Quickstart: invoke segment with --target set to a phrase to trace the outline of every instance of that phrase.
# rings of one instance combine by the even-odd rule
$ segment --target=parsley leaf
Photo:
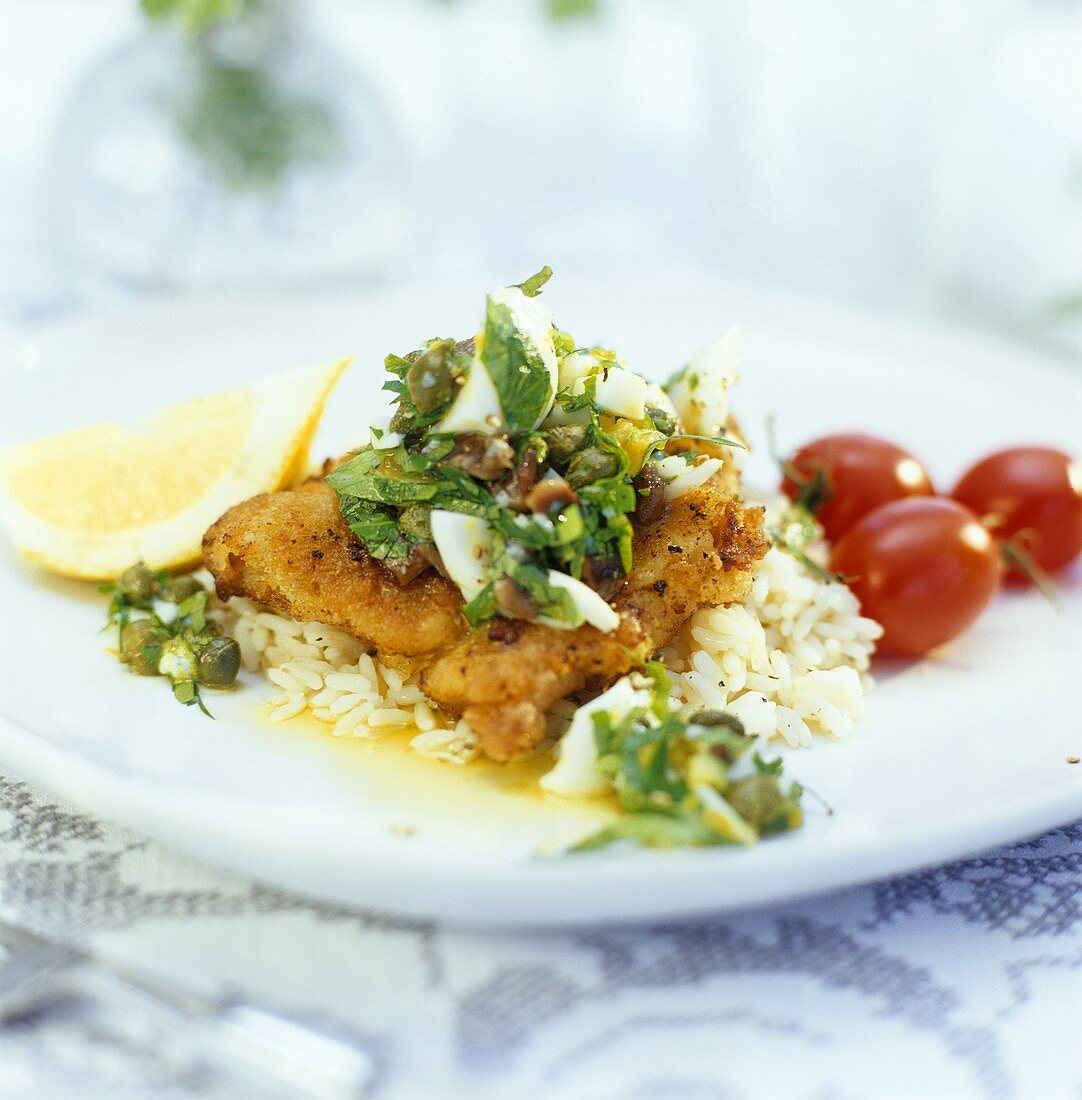
[[[490,297],[487,306],[481,358],[495,386],[507,426],[511,433],[531,430],[549,407],[553,392],[552,378],[532,335],[526,333],[519,327],[509,306]]]
[[[526,297],[534,297],[540,294],[542,289],[549,280],[553,273],[551,267],[545,265],[542,269],[520,284],[516,284],[517,288],[521,290]]]
[[[623,840],[656,847],[751,843],[770,833],[796,828],[802,823],[802,787],[782,780],[782,760],[765,761],[754,749],[755,739],[746,735],[738,719],[723,712],[702,712],[688,719],[681,716],[670,701],[671,681],[664,667],[651,663],[646,670],[651,678],[650,700],[619,715],[600,710],[592,715],[597,753],[596,770],[609,776],[624,816],[575,845],[574,851],[595,850]],[[752,771],[739,762],[751,752]]]
[[[399,526],[398,515],[394,508],[355,496],[348,496],[340,500],[341,514],[352,531],[361,541],[372,556],[378,560],[389,561],[403,559],[409,556],[415,543]]]

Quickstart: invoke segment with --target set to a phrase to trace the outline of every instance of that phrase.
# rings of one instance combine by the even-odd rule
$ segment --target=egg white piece
[[[686,431],[696,435],[716,436],[724,434],[729,415],[729,389],[739,379],[741,360],[741,338],[739,329],[734,327],[728,330],[694,355],[667,388],[669,394]]]
[[[645,407],[649,392],[649,384],[640,376],[622,367],[609,365],[607,369],[599,373],[596,384],[595,397],[599,405],[605,410],[617,416],[633,420],[642,420],[645,416]]]
[[[551,585],[568,591],[579,613],[587,623],[606,633],[612,632],[619,624],[619,615],[598,593],[584,583],[564,573],[551,569],[548,574],[548,580]],[[567,629],[575,629],[569,625],[545,618],[545,623]]]
[[[487,583],[487,571],[491,561],[493,546],[493,533],[487,522],[477,517],[434,508],[429,515],[433,539],[448,575],[459,588],[467,602],[477,596]]]
[[[668,393],[658,383],[648,382],[647,387],[646,400],[647,404],[668,413],[674,420],[678,418],[676,409]]]
[[[720,458],[706,458],[693,465],[677,454],[658,461],[656,467],[665,484],[664,488],[666,499],[675,500],[704,483],[722,467],[723,463]]]
[[[375,450],[392,449],[398,446],[405,437],[401,434],[390,430],[390,416],[384,416],[375,418],[370,429],[370,444]]]
[[[495,384],[481,359],[475,356],[470,366],[465,382],[459,389],[449,409],[439,423],[437,431],[455,434],[465,433],[494,434],[503,423],[503,414]]]
[[[590,351],[576,351],[564,357],[559,367],[559,383],[561,388],[570,390],[573,395],[583,394],[587,379],[596,375],[595,398],[602,409],[613,415],[640,421],[645,417],[646,405],[651,395],[651,384],[632,371],[610,360],[600,360]],[[670,405],[668,397],[663,397],[664,405]],[[571,418],[564,416],[565,422]],[[655,386],[659,393],[664,392]]]
[[[593,700],[577,708],[569,728],[557,745],[558,760],[554,768],[540,778],[539,783],[543,789],[568,797],[587,797],[603,793],[611,787],[611,780],[597,771],[597,750],[592,717],[595,713],[608,712],[614,721],[618,721],[633,708],[650,705],[651,697],[648,689],[635,687],[629,675],[618,680],[606,691]]]
[[[559,388],[564,389],[571,389],[579,382],[597,372],[599,363],[593,353],[587,350],[576,350],[566,355],[560,360],[558,374]]]

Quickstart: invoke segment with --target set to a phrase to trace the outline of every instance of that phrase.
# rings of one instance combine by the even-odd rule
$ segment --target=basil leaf
[[[380,560],[396,560],[408,557],[416,543],[399,527],[397,513],[393,508],[356,497],[350,497],[340,502],[341,514],[352,531],[364,545],[371,556]]]
[[[542,269],[522,283],[516,285],[526,297],[533,297],[537,296],[553,274],[551,267],[545,265]]]
[[[405,504],[432,500],[439,491],[439,485],[427,475],[404,472],[395,460],[394,452],[370,450],[363,451],[328,475],[326,480],[339,497],[340,502],[349,497],[355,497],[387,504]]]
[[[476,596],[464,606],[463,613],[471,627],[475,629],[497,616],[498,610],[494,592],[494,586],[490,583]]]
[[[697,815],[690,812],[668,813],[657,811],[644,811],[623,817],[573,846],[570,851],[579,852],[602,849],[621,841],[633,842],[648,847],[714,846],[735,843],[714,830]]]
[[[513,433],[530,430],[549,408],[553,394],[552,378],[532,338],[520,329],[509,306],[490,297],[487,306],[481,358],[494,383],[509,431]]]
[[[411,450],[401,443],[395,450],[396,459],[403,470],[418,473],[430,471],[455,448],[455,439],[450,436],[431,437],[419,450]]]

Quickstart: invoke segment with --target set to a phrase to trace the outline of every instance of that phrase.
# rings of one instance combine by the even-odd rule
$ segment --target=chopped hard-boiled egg
[[[681,455],[671,455],[657,462],[656,468],[665,484],[665,494],[667,499],[676,499],[704,483],[722,467],[722,460],[717,458],[701,458],[692,465]]]
[[[539,298],[526,296],[518,287],[505,287],[490,295],[490,301],[509,307],[514,322],[524,342],[532,346],[539,356],[550,377],[553,396],[560,384],[560,371],[553,338],[553,316],[551,311]],[[543,414],[538,420],[538,424],[544,418]]]
[[[619,624],[619,615],[598,593],[584,583],[564,573],[551,569],[548,574],[548,582],[554,587],[563,589],[569,593],[579,613],[587,623],[606,633],[612,632]],[[573,629],[570,624],[553,621],[549,624],[566,629]]]
[[[609,366],[597,377],[595,398],[602,409],[615,415],[633,420],[644,419],[646,402],[649,391],[648,383],[640,376],[619,366]]]
[[[494,383],[486,367],[479,357],[474,357],[464,383],[458,391],[450,408],[438,425],[439,432],[456,434],[467,433],[494,434],[502,423],[503,417],[498,394]]]
[[[459,588],[466,600],[474,598],[487,584],[487,569],[492,556],[493,534],[487,522],[477,517],[434,508],[429,515],[433,540],[448,576]]]
[[[467,602],[478,595],[488,584],[494,541],[492,529],[484,519],[464,514],[434,508],[429,515],[433,540],[442,560],[447,576],[456,584]],[[619,616],[599,594],[579,580],[555,570],[549,570],[547,576],[550,585],[568,592],[578,613],[585,622],[604,632],[612,632],[619,624]],[[538,621],[559,629],[575,629],[573,624],[541,616]]]
[[[599,367],[598,361],[592,352],[585,350],[576,350],[562,357],[559,363],[559,373],[558,380],[560,389],[570,389],[577,383],[595,373]]]
[[[588,377],[596,377],[594,396],[603,411],[612,415],[633,420],[642,420],[646,414],[646,405],[651,393],[651,386],[645,379],[608,358],[599,357],[592,352],[579,350],[565,356],[559,366],[559,386],[574,395],[583,394]]]
[[[698,352],[666,387],[686,431],[695,435],[714,436],[723,435],[729,416],[728,391],[739,376],[741,357],[741,343],[739,329],[731,328]]]
[[[646,391],[646,404],[654,408],[659,409],[668,414],[675,422],[678,418],[675,406],[668,393],[659,384],[648,381]]]
[[[597,749],[592,718],[595,713],[608,712],[615,723],[632,709],[650,705],[651,693],[648,687],[637,687],[629,675],[618,680],[606,691],[593,700],[584,704],[577,709],[570,726],[558,744],[558,760],[554,768],[539,779],[542,789],[570,797],[587,797],[603,793],[611,787],[611,781],[597,770]]]
[[[397,447],[404,439],[404,435],[390,430],[390,416],[375,417],[370,429],[370,438],[372,449],[381,450],[388,450]]]

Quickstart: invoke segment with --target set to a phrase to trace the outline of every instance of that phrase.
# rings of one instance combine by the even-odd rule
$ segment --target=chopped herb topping
[[[789,554],[815,576],[823,581],[844,583],[844,578],[831,572],[813,558],[809,552],[810,547],[821,538],[821,530],[812,514],[806,507],[794,502],[783,513],[778,523],[767,527],[766,532],[774,546]]]
[[[818,513],[832,498],[834,494],[824,465],[817,464],[812,475],[808,476],[796,468],[793,463],[781,456],[776,443],[774,418],[771,414],[766,421],[768,441],[771,456],[782,475],[798,487],[799,491],[793,502],[796,507],[805,511],[814,518]]]
[[[528,297],[533,297],[537,296],[553,274],[552,269],[546,264],[542,269],[521,284],[517,284],[517,288],[521,290],[524,295]]]
[[[663,479],[649,474],[668,446],[683,453],[701,436],[686,436],[665,396],[629,372],[609,349],[579,347],[569,334],[558,330],[538,296],[552,274],[547,266],[524,282],[488,296],[482,332],[468,340],[433,339],[407,356],[389,355],[385,362],[396,407],[388,433],[373,434],[373,442],[328,476],[347,524],[370,553],[405,584],[432,567],[441,570],[464,591],[466,619],[475,627],[497,616],[535,619],[570,629],[591,620],[593,592],[609,601],[632,566],[632,517],[641,511],[654,522],[664,507]],[[433,535],[433,512],[457,513],[482,519],[483,525],[439,524]],[[484,584],[476,588],[477,562],[483,563]],[[564,574],[581,585],[568,585],[552,574]],[[450,535],[473,542],[450,545]],[[706,442],[728,444],[727,440],[711,437]]]
[[[623,840],[654,847],[756,843],[761,837],[798,828],[803,823],[801,785],[783,780],[781,758],[765,761],[756,749],[757,740],[747,735],[738,719],[724,712],[704,711],[681,717],[670,705],[668,676],[660,666],[651,666],[648,700],[618,716],[604,710],[593,713],[598,770],[610,778],[624,813],[618,820],[575,845],[575,851],[595,850]]]
[[[115,582],[99,585],[99,591],[110,596],[107,627],[116,626],[118,657],[134,674],[169,677],[175,698],[184,705],[195,705],[212,718],[200,695],[200,687],[227,688],[234,683],[239,670],[240,652],[237,641],[222,636],[219,624],[208,616],[210,593],[192,576],[173,577],[168,571],[153,572],[142,561],[126,569]]]

